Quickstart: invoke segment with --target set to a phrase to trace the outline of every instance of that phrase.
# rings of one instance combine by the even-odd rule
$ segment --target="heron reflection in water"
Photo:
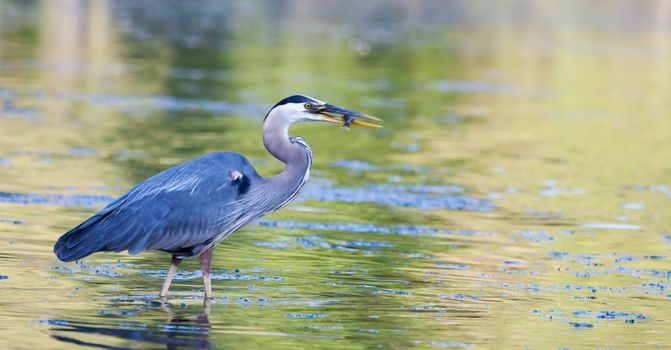
[[[191,306],[185,311],[176,313],[172,305],[166,302],[157,303],[147,300],[148,306],[146,310],[155,310],[159,308],[166,312],[167,318],[165,322],[153,322],[149,320],[140,324],[138,320],[121,324],[116,324],[105,322],[94,323],[88,322],[80,322],[72,320],[58,320],[50,329],[54,334],[50,335],[61,342],[94,348],[113,349],[122,349],[108,344],[98,343],[92,335],[99,335],[154,345],[165,345],[167,349],[189,348],[198,349],[210,349],[213,345],[209,338],[211,325],[209,319],[211,304],[211,299],[206,298],[203,303],[202,312],[196,315],[190,314]],[[86,335],[81,337],[76,335]]]
[[[292,95],[278,102],[266,115],[263,126],[263,143],[267,150],[285,165],[284,171],[274,177],[266,178],[259,175],[249,161],[240,154],[232,152],[217,152],[205,155],[165,170],[142,182],[90,218],[60,237],[53,249],[59,259],[66,262],[78,260],[98,251],[127,251],[133,255],[145,250],[161,250],[172,254],[172,260],[159,296],[166,297],[174,274],[182,259],[198,255],[203,273],[205,297],[211,297],[211,265],[213,249],[216,244],[254,219],[282,208],[295,198],[309,177],[313,157],[311,149],[302,138],[288,136],[288,126],[298,122],[326,122],[375,128],[382,127],[358,119],[381,121],[380,119],[342,108],[302,95]]]

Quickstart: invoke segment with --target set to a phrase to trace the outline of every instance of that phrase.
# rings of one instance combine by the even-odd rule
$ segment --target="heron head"
[[[336,123],[341,124],[348,127],[352,125],[371,128],[382,128],[382,126],[358,120],[356,119],[366,119],[382,123],[381,119],[333,105],[324,102],[304,95],[293,95],[283,99],[274,106],[268,113],[263,121],[274,120],[280,121],[286,124],[292,124],[298,122],[308,121]]]

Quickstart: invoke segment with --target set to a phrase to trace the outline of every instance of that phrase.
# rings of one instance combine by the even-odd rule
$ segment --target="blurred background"
[[[5,348],[319,348],[634,348],[671,346],[671,322],[665,308],[671,297],[671,217],[671,0],[558,1],[208,1],[0,1],[0,320],[0,347]],[[140,181],[165,168],[215,150],[230,150],[245,154],[265,177],[279,172],[283,167],[262,148],[261,128],[264,115],[279,99],[297,92],[385,119],[385,129],[342,131],[335,125],[296,125],[290,133],[304,137],[316,154],[312,177],[296,203],[239,231],[215,249],[214,299],[208,317],[202,303],[198,262],[186,261],[173,287],[169,306],[156,301],[169,257],[165,253],[97,254],[79,263],[59,263],[51,251],[55,239]]]

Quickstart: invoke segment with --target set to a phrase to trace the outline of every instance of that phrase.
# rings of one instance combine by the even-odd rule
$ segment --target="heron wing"
[[[70,231],[60,238],[54,249],[60,259],[66,261],[76,260],[98,251],[119,251],[128,250],[131,255],[144,250],[164,250],[189,256],[199,253],[199,247],[205,247],[234,224],[240,213],[240,200],[252,183],[261,179],[248,160],[238,153],[218,152],[197,158],[161,172],[139,184],[95,215]],[[232,170],[243,176],[230,176]]]

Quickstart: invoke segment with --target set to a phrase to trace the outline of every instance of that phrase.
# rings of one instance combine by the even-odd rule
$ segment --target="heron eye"
[[[310,103],[306,103],[304,106],[304,108],[309,110],[310,109],[314,106]]]

